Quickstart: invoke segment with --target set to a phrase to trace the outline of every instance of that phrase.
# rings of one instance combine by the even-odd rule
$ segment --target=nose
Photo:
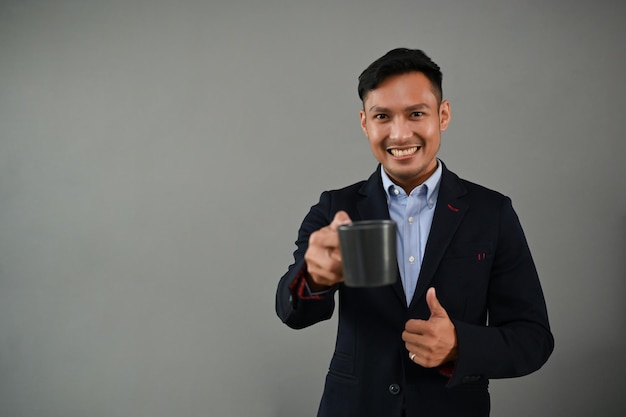
[[[402,141],[411,138],[413,134],[408,121],[404,118],[400,117],[395,117],[391,124],[390,139],[396,141]]]

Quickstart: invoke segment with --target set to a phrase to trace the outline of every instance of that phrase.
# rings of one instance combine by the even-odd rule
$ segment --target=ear
[[[359,113],[360,120],[360,124],[365,136],[369,138],[367,130],[366,119],[367,121],[365,112],[362,108]]]
[[[448,100],[443,100],[440,105],[439,108],[439,115],[440,131],[445,131],[447,128],[451,119],[450,104]]]

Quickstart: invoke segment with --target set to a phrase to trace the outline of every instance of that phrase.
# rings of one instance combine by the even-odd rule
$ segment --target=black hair
[[[400,75],[412,72],[419,72],[424,74],[429,80],[433,88],[433,92],[440,103],[442,99],[442,73],[439,66],[435,63],[421,50],[417,49],[397,48],[388,52],[368,66],[359,76],[358,91],[359,98],[363,101],[369,91],[375,89],[385,80],[393,76]]]

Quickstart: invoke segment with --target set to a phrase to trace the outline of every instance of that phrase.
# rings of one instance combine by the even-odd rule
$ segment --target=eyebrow
[[[425,103],[419,103],[421,104],[416,104],[405,108],[404,111],[413,111],[427,109],[431,108]],[[391,111],[388,108],[374,105],[375,106],[370,107],[369,111],[372,112],[381,112],[385,113]]]

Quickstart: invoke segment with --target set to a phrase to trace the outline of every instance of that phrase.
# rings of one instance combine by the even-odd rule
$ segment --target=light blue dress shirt
[[[427,241],[432,223],[439,190],[442,168],[441,162],[437,161],[438,165],[436,171],[422,184],[414,189],[407,195],[403,188],[394,184],[381,166],[382,182],[386,193],[390,217],[397,225],[397,259],[402,282],[406,297],[407,305],[410,305],[417,283]]]

